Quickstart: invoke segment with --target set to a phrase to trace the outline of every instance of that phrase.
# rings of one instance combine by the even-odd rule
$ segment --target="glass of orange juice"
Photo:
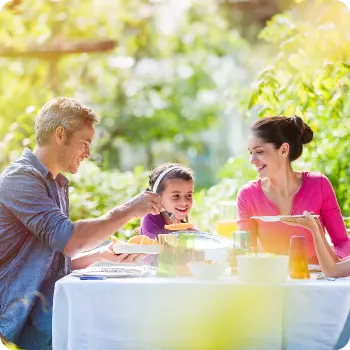
[[[238,228],[236,218],[236,202],[232,201],[223,201],[218,203],[219,214],[218,219],[216,223],[216,232],[220,235],[230,239],[232,239],[232,235],[235,230],[236,232]]]

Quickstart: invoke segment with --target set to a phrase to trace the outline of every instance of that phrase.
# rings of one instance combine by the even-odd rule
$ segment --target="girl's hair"
[[[303,145],[307,144],[313,140],[313,132],[309,125],[304,122],[300,117],[295,115],[294,117],[274,116],[268,117],[257,120],[251,127],[251,131],[258,137],[264,140],[265,142],[274,144],[275,148],[278,149],[284,142],[288,143],[290,147],[289,158],[291,162],[299,158],[303,150]]]
[[[166,173],[159,183],[157,188],[156,193],[161,194],[165,190],[166,186],[166,181],[173,179],[181,179],[187,181],[194,181],[194,176],[192,170],[181,165],[176,163],[167,163],[159,166],[155,168],[149,176],[149,190],[152,192],[157,179],[163,172],[171,167],[175,168]]]

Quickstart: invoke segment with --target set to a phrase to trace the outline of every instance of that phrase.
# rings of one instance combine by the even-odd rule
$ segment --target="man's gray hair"
[[[79,129],[85,124],[95,125],[100,121],[90,108],[85,107],[76,100],[68,97],[58,97],[46,103],[40,110],[35,122],[35,139],[37,145],[42,146],[48,143],[53,132],[60,126],[64,127],[68,134],[71,135]]]

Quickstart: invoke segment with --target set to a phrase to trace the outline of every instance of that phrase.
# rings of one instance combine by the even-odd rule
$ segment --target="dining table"
[[[81,280],[79,276],[69,275],[58,281],[55,286],[53,310],[53,350],[122,350],[127,349],[158,350],[196,349],[283,350],[321,350],[340,349],[349,341],[350,279],[338,279],[334,280],[318,279],[318,274],[311,274],[311,279],[301,280],[288,280],[276,283],[249,283],[241,282],[237,275],[232,275],[229,269],[217,280],[203,280],[192,277],[158,277],[153,269],[137,277],[108,278],[97,280]]]

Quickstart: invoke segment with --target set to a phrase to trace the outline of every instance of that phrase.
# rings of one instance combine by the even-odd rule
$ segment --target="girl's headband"
[[[157,193],[157,190],[159,185],[161,181],[164,177],[167,174],[171,171],[180,167],[174,166],[169,168],[168,168],[163,171],[158,177],[156,180],[152,190],[153,193]]]

